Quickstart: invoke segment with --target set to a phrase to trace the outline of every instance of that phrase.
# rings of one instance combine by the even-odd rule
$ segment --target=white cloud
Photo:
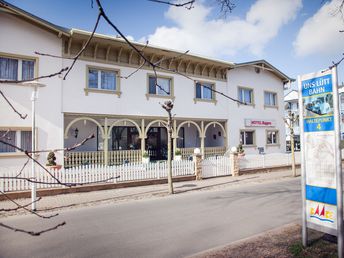
[[[165,14],[167,18],[171,19],[176,25],[173,27],[162,26],[157,28],[155,32],[146,38],[142,38],[141,41],[148,40],[152,44],[183,51],[188,50],[192,52],[209,56],[227,56],[236,54],[239,51],[249,51],[256,55],[261,55],[267,43],[277,35],[281,27],[295,18],[298,11],[302,6],[301,0],[257,0],[251,7],[244,19],[225,20],[221,19],[211,20],[208,17],[212,9],[198,2],[192,10],[187,10],[183,8],[170,7]]]
[[[338,31],[344,29],[344,24],[341,19],[341,14],[333,15],[337,13],[335,11],[340,4],[341,0],[333,0],[330,2],[328,2],[319,9],[312,17],[305,21],[305,22],[299,31],[295,41],[293,43],[295,51],[298,56],[304,56],[314,54],[332,54],[337,53],[343,51],[344,41],[344,34]]]

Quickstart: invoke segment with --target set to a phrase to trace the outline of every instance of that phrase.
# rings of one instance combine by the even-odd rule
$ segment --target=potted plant
[[[238,156],[242,157],[245,156],[245,149],[244,151],[243,146],[241,142],[237,147]]]
[[[150,157],[148,152],[146,151],[144,151],[142,155],[142,162],[145,163],[149,163],[150,161]]]
[[[174,160],[181,160],[182,159],[182,155],[180,149],[176,148],[174,155]]]
[[[50,169],[54,169],[57,170],[61,169],[62,165],[57,165],[56,162],[56,158],[55,153],[51,151],[50,153],[49,151],[47,158],[47,162],[46,166],[50,168]]]

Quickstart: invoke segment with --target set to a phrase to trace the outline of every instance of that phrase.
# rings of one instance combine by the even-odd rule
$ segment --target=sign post
[[[338,256],[343,258],[343,210],[342,183],[340,139],[339,104],[336,66],[329,70],[305,75],[298,76],[300,117],[302,156],[301,171],[302,169],[302,198],[303,204],[302,229],[303,245],[306,246],[308,241],[307,236],[307,228],[311,228],[319,231],[337,236],[338,242]]]

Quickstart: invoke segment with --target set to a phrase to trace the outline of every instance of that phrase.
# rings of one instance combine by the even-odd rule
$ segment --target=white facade
[[[50,59],[39,57],[33,53],[36,51],[45,51],[55,55],[60,55],[62,50],[61,45],[61,39],[54,34],[4,12],[0,12],[0,34],[4,35],[0,41],[0,55],[18,58],[33,58],[37,60],[35,69],[36,75],[44,75],[53,73],[60,70],[62,66],[61,60],[57,59]],[[62,93],[61,89],[62,81],[58,76],[50,79],[43,79],[40,81],[48,86],[39,90],[39,98],[36,105],[37,117],[37,133],[38,137],[37,144],[37,149],[54,149],[63,146],[63,134],[60,133],[63,126],[63,118],[61,100]],[[0,102],[0,125],[2,130],[12,130],[31,129],[31,101],[32,89],[23,86],[19,86],[12,84],[0,84],[0,89],[6,96],[20,113],[29,115],[26,119],[21,119],[9,106],[3,99]],[[0,166],[6,166],[16,164],[17,160],[26,160],[24,155],[20,153],[0,153]],[[62,158],[62,154],[58,154],[60,159]]]
[[[268,70],[260,69],[259,71],[254,67],[246,67],[248,66],[234,69],[228,71],[228,93],[234,98],[238,98],[238,87],[251,88],[253,91],[253,105],[244,105],[233,102],[229,102],[230,106],[229,111],[229,141],[231,146],[235,146],[239,144],[240,130],[254,130],[254,144],[250,146],[244,146],[245,152],[248,153],[258,153],[258,147],[264,148],[264,153],[285,152],[285,143],[284,139],[285,135],[285,129],[283,119],[284,114],[283,93],[283,84],[279,78]],[[277,102],[275,106],[266,106],[264,100],[264,92],[271,92],[275,93]],[[261,121],[272,122],[273,126],[249,126],[245,125],[245,120],[252,119]],[[276,144],[267,144],[267,131],[278,131],[278,139]]]
[[[175,64],[186,70],[193,69],[192,79],[212,84],[218,92],[222,92],[235,99],[239,99],[238,86],[252,89],[253,105],[241,105],[218,94],[210,101],[195,100],[195,82],[180,75],[158,71],[158,75],[172,78],[175,122],[174,129],[181,127],[178,138],[173,143],[177,146],[182,139],[183,148],[204,147],[227,147],[236,146],[240,143],[240,132],[244,130],[254,132],[252,144],[244,145],[245,153],[258,153],[258,148],[263,147],[265,153],[285,152],[285,136],[283,98],[283,85],[288,78],[264,60],[240,65],[188,55]],[[159,127],[164,126],[158,120],[166,121],[166,111],[159,105],[167,99],[148,95],[148,75],[153,73],[147,66],[128,79],[118,78],[120,94],[107,91],[87,91],[88,75],[88,67],[114,70],[121,76],[125,76],[137,69],[131,63],[132,53],[127,65],[117,62],[110,62],[112,54],[120,60],[122,47],[117,47],[121,42],[117,40],[98,36],[99,44],[94,47],[94,58],[88,57],[86,52],[76,63],[65,81],[61,76],[39,80],[47,86],[39,90],[39,98],[37,102],[37,149],[57,149],[71,146],[90,134],[95,133],[96,137],[80,147],[77,151],[100,151],[107,147],[110,151],[114,144],[111,134],[111,126],[135,126],[141,133],[135,136],[128,133],[128,137],[139,137],[141,142],[141,151],[145,132],[149,125]],[[34,19],[27,21],[27,17],[21,17],[0,11],[0,35],[7,35],[0,40],[0,56],[18,59],[36,59],[35,75],[40,76],[54,73],[69,65],[71,60],[39,56],[33,52],[38,51],[59,56],[73,53],[73,45],[78,38],[72,40],[66,35]],[[31,88],[10,84],[1,83],[0,88],[19,112],[29,114],[25,120],[19,118],[4,100],[0,101],[0,131],[12,131],[31,130]],[[25,154],[18,152],[0,152],[0,166],[11,166],[25,160]],[[267,106],[264,101],[264,92],[272,92],[276,98],[276,103],[272,106]],[[276,132],[277,138],[271,145],[267,141],[267,134],[271,131]],[[263,124],[251,126],[244,122],[249,119],[263,121]],[[159,141],[166,142],[166,135],[162,130]],[[57,154],[57,163],[63,163],[62,153]],[[154,52],[163,50],[149,47],[154,59]],[[109,129],[108,145],[103,139]],[[41,153],[40,159],[43,163],[47,156]],[[103,51],[101,47],[103,43],[108,48]],[[78,134],[75,138],[75,129],[78,129]],[[103,59],[97,58],[104,54]]]

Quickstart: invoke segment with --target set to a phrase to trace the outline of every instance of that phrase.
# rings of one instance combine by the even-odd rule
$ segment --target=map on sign
[[[308,134],[304,136],[305,150],[305,162],[307,169],[307,184],[311,185],[315,185],[323,187],[329,187],[336,188],[336,181],[334,180],[336,176],[335,173],[334,150],[332,146],[334,145],[334,139],[333,135],[327,132],[321,132],[319,133]],[[320,162],[314,162],[316,161],[322,161]]]

